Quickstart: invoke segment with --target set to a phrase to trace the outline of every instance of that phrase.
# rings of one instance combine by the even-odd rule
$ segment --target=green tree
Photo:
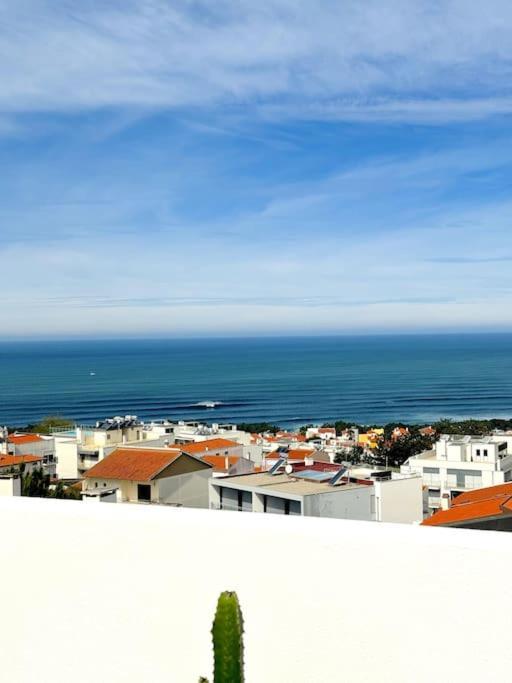
[[[409,458],[431,449],[433,444],[432,438],[417,433],[413,433],[405,436],[396,440],[382,440],[373,454],[375,463],[379,465],[390,467],[399,467],[405,463]]]
[[[71,428],[74,426],[74,422],[66,418],[55,416],[47,416],[37,423],[28,425],[27,430],[34,433],[47,434],[51,434],[54,428]]]
[[[248,432],[253,433],[263,433],[268,432],[274,434],[281,430],[281,427],[267,422],[261,422],[257,423],[239,423],[237,426],[239,430]]]
[[[359,464],[363,461],[364,451],[363,447],[358,445],[354,445],[348,452],[342,452],[337,454],[334,459],[334,462],[337,463],[347,462],[353,465]]]
[[[20,467],[21,481],[21,495],[28,497],[48,497],[49,493],[50,478],[49,475],[45,474],[42,468],[35,469],[28,473],[25,473],[25,466],[23,463]]]

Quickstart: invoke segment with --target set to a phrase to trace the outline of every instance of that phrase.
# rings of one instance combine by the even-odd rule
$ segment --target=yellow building
[[[384,428],[376,428],[368,431],[368,432],[359,434],[358,443],[361,446],[365,448],[376,449],[379,443],[384,435]]]

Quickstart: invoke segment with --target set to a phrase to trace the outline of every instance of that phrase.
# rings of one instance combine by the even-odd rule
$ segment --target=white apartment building
[[[209,425],[199,422],[183,421],[173,422],[166,420],[149,422],[144,425],[145,437],[150,439],[161,438],[167,438],[170,444],[179,443],[177,444],[196,443],[217,438],[222,438],[234,441],[243,446],[243,456],[257,465],[261,464],[263,456],[263,449],[262,444],[255,441],[252,434],[238,429],[236,424],[222,424],[214,423]]]
[[[136,444],[154,437],[144,429],[144,424],[134,416],[126,416],[124,417],[116,417],[98,422],[93,426],[78,426],[74,428],[55,432],[53,436],[55,442],[56,472],[59,479],[79,479],[117,446],[132,444]]]
[[[507,441],[499,435],[480,437],[449,435],[442,435],[431,451],[424,452],[410,459],[401,469],[401,473],[415,473],[421,475],[424,484],[428,489],[427,508],[431,510],[449,506],[451,499],[464,491],[501,484],[512,480],[512,460]]]
[[[385,473],[358,472],[358,476],[351,472],[349,477],[344,468],[323,463],[301,466],[294,466],[288,463],[285,469],[279,467],[267,472],[211,479],[209,483],[210,509],[216,509],[331,518],[403,523],[420,522],[423,518],[423,501],[421,476]]]

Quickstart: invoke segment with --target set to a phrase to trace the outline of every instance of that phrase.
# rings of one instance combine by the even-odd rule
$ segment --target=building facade
[[[443,435],[435,444],[434,449],[410,458],[400,471],[408,474],[415,473],[421,476],[427,491],[427,506],[429,510],[448,508],[452,499],[466,491],[501,484],[512,480],[512,460],[507,441],[498,435],[483,437]]]

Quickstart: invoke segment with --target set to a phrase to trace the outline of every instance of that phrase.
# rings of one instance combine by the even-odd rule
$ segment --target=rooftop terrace
[[[217,597],[223,589],[237,590],[245,620],[246,683],[349,681],[353,683],[431,683],[435,681],[478,683],[488,680],[509,680],[512,663],[509,635],[512,589],[509,581],[498,580],[512,560],[512,535],[501,533],[292,517],[128,505],[88,504],[72,501],[0,498],[3,597],[1,609],[2,679],[14,683],[90,683],[98,680],[113,683],[197,683],[200,674],[211,677],[212,656],[210,630]]]

